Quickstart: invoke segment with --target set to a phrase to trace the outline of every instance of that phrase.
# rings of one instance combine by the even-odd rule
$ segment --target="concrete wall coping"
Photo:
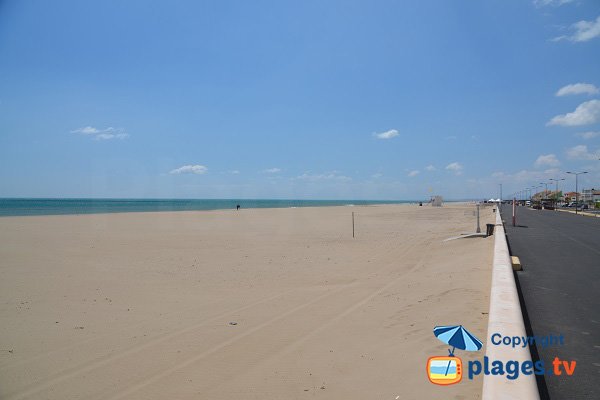
[[[496,214],[496,223],[493,265],[486,351],[486,355],[490,361],[501,360],[505,365],[507,361],[516,360],[520,365],[525,361],[531,361],[531,355],[528,347],[513,348],[509,346],[493,345],[490,340],[492,334],[497,332],[504,336],[527,336],[524,323],[514,276],[504,228],[498,206]],[[527,399],[540,400],[535,375],[528,375],[520,374],[516,380],[509,380],[505,375],[495,375],[484,375],[482,400],[507,399]]]

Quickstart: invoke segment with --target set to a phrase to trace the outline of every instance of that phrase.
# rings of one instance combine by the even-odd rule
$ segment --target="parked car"
[[[554,210],[555,208],[553,204],[551,203],[543,203],[543,209],[548,210]]]

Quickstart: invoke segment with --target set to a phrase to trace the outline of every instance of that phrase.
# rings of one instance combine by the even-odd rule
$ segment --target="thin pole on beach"
[[[352,212],[352,236],[354,239],[355,235],[354,220],[354,212]]]
[[[478,202],[476,206],[477,208],[477,226],[476,233],[480,233],[481,232],[480,225],[480,205]]]

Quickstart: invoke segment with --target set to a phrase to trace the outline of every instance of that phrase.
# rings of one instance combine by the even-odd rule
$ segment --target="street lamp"
[[[538,194],[537,189],[540,189],[544,187],[542,186],[535,186],[534,189],[536,191],[536,195]],[[540,202],[541,200],[541,194],[540,196]]]
[[[589,173],[587,171],[583,171],[581,172],[566,172],[567,174],[571,174],[576,176],[576,214],[578,214],[579,203],[578,202],[578,175]]]
[[[561,181],[565,180],[565,178],[556,179],[552,178],[550,178],[550,181],[554,181],[556,183],[555,200],[555,208],[558,202],[558,182]]]
[[[545,198],[546,198],[548,190],[548,183],[540,183],[541,185],[545,185],[544,199]]]

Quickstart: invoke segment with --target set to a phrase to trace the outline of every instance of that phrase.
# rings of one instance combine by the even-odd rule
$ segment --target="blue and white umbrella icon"
[[[462,325],[457,326],[436,326],[433,330],[434,335],[441,341],[449,345],[453,346],[453,350],[449,350],[450,356],[453,356],[455,348],[468,351],[476,351],[482,348],[482,342],[472,334],[465,329]]]
[[[454,351],[456,348],[468,351],[476,351],[482,348],[482,342],[468,331],[461,325],[457,326],[436,326],[433,330],[434,335],[441,341],[452,346],[452,350],[448,349],[450,358],[454,356]],[[450,366],[450,360],[446,371],[446,375]]]

